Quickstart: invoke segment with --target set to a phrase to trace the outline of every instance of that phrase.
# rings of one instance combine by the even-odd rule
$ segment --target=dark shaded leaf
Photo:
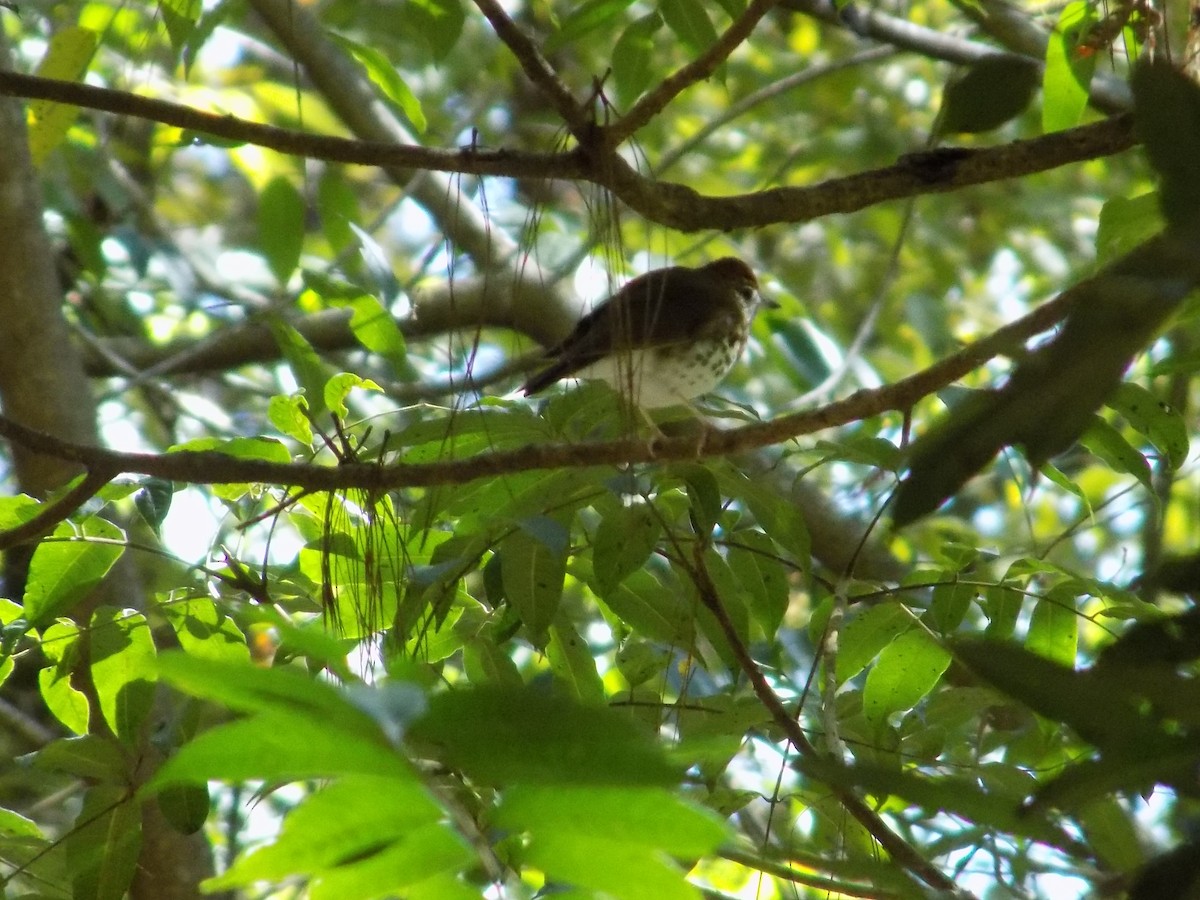
[[[975,61],[962,73],[948,83],[944,91],[938,129],[941,134],[978,133],[996,128],[1020,114],[1029,104],[1038,85],[1041,67],[1026,57],[1009,54],[992,54]]]

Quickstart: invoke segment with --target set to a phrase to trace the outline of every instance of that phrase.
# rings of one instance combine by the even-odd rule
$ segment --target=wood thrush
[[[716,387],[732,368],[746,346],[753,317],[759,305],[778,306],[761,298],[756,276],[744,261],[729,256],[696,268],[676,266],[654,270],[633,279],[582,319],[569,336],[546,353],[547,366],[523,384],[525,396],[536,393],[566,377],[604,380],[640,407],[648,409],[684,404]]]

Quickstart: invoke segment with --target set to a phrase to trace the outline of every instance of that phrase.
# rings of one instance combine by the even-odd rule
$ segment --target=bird
[[[745,349],[754,315],[761,306],[777,308],[778,304],[762,297],[757,277],[748,264],[736,257],[725,257],[699,267],[673,266],[652,270],[633,279],[580,320],[569,336],[544,354],[544,366],[520,388],[525,396],[536,394],[563,378],[598,379],[608,383],[643,410],[686,404],[716,387],[733,367]]]

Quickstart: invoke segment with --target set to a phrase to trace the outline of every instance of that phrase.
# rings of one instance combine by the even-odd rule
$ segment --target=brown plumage
[[[525,395],[535,394],[564,377],[597,378],[606,381],[646,409],[684,403],[715,388],[736,362],[748,341],[750,324],[761,301],[754,272],[741,259],[726,257],[697,268],[675,266],[654,270],[633,279],[582,319],[564,341],[546,353],[549,365],[529,379],[522,388]]]

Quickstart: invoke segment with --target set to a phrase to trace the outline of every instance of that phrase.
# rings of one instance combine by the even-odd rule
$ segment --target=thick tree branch
[[[576,306],[565,301],[556,286],[547,285],[526,273],[525,277],[483,276],[430,287],[419,286],[409,292],[415,313],[399,324],[406,339],[417,340],[464,329],[506,328],[525,334],[544,346],[554,345],[567,334],[580,314]],[[123,338],[99,339],[100,348],[85,352],[88,374],[94,377],[127,376],[133,372],[143,378],[182,373],[223,371],[245,364],[279,359],[279,345],[267,325],[250,322],[222,329],[200,340],[190,338],[152,347],[139,339]],[[290,322],[310,344],[323,353],[361,348],[349,327],[350,309],[328,309]]]
[[[514,450],[483,453],[466,458],[419,464],[389,464],[361,463],[332,466],[239,459],[214,451],[186,451],[163,454],[125,453],[63,441],[0,416],[0,435],[25,448],[95,470],[142,474],[184,483],[210,484],[248,482],[300,487],[312,490],[339,490],[349,488],[383,490],[463,482],[530,470],[690,460],[739,453],[891,411],[907,410],[924,397],[953,382],[992,357],[1019,347],[1022,341],[1046,329],[1062,318],[1077,295],[1073,290],[1065,292],[1028,315],[921,372],[886,387],[861,391],[823,407],[729,430],[706,432],[698,445],[695,435],[644,440],[635,438],[591,443],[531,445]]]
[[[177,104],[84,85],[0,71],[0,94],[46,99],[156,120],[231,140],[250,142],[288,153],[362,165],[423,167],[469,174],[587,180],[607,188],[648,220],[686,232],[707,229],[729,230],[808,221],[825,215],[853,212],[883,202],[963,188],[1033,174],[1073,163],[1120,153],[1134,145],[1131,118],[1126,115],[1035,138],[977,150],[951,150],[903,157],[896,165],[802,187],[786,187],[727,197],[705,196],[681,184],[647,179],[620,159],[590,160],[579,150],[551,155],[518,151],[442,151],[321,136],[204,113]]]

